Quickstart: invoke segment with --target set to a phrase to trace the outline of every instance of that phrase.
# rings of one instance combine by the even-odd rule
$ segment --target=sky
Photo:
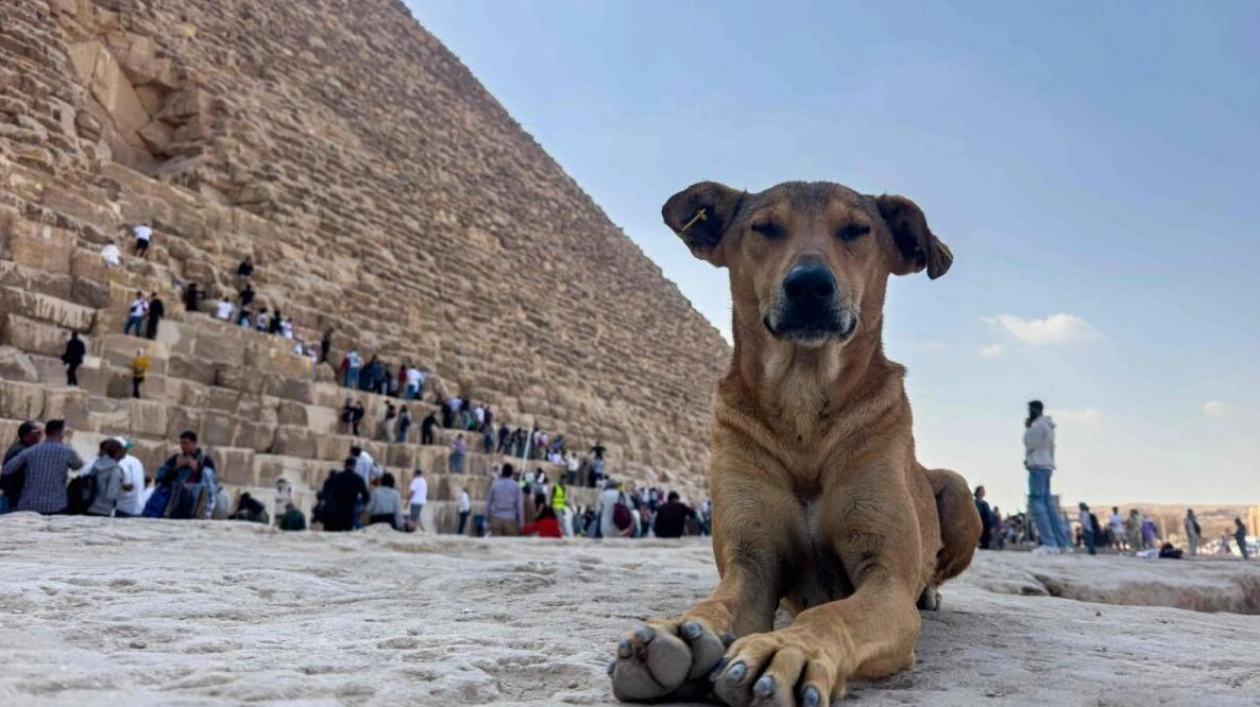
[[[1041,398],[1058,424],[1056,488],[1064,502],[1260,503],[1260,372],[1260,276],[1260,3],[1225,0],[1210,3],[776,2],[547,0],[406,0],[416,17],[454,52],[507,109],[722,332],[731,329],[727,274],[693,258],[659,217],[667,197],[702,179],[758,191],[788,179],[838,181],[865,193],[900,193],[914,200],[957,258],[949,274],[934,282],[921,275],[890,280],[884,339],[890,357],[907,365],[919,459],[929,466],[955,468],[1007,510],[1024,504],[1022,432],[1027,400]]]

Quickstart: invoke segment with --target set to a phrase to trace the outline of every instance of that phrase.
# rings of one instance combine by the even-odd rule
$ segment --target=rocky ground
[[[257,526],[37,517],[18,513],[0,519],[0,705],[310,705],[609,704],[606,666],[619,633],[647,616],[677,613],[709,590],[716,578],[707,544],[696,541],[489,541],[395,534],[382,528],[341,536],[312,533],[281,535]],[[848,703],[860,705],[1213,705],[1260,705],[1260,614],[1260,566],[1227,560],[1159,561],[1119,557],[1037,557],[1011,552],[982,554],[972,571],[946,588],[941,612],[926,614],[916,670],[887,680],[853,686]]]

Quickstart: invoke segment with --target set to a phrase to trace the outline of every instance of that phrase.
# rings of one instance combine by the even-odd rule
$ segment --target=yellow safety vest
[[[566,504],[566,491],[564,487],[557,483],[553,488],[552,495],[552,508],[558,515],[564,511]]]

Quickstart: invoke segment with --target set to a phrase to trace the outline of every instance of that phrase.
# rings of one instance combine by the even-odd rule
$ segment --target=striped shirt
[[[0,474],[6,475],[25,469],[25,480],[18,505],[15,510],[51,514],[63,511],[67,505],[67,492],[68,470],[78,470],[84,466],[84,462],[72,448],[59,442],[50,440],[25,450],[4,464]]]

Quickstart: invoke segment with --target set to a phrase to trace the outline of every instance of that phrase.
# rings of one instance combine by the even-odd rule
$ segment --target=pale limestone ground
[[[716,579],[708,546],[701,542],[495,541],[400,535],[379,527],[356,535],[282,534],[244,524],[39,518],[25,514],[0,517],[0,705],[311,705],[608,704],[606,668],[616,636],[646,616],[675,614],[706,593]],[[1023,553],[984,554],[973,571],[945,589],[943,610],[926,616],[914,672],[852,689],[850,705],[1142,705],[1260,705],[1260,616],[1088,603],[1019,593],[1092,589],[1100,599],[1155,597],[1168,603],[1260,604],[1260,564],[1245,567],[1238,561],[1159,562],[1116,557],[1036,559]],[[1135,590],[1139,583],[1162,587],[1154,593]]]

